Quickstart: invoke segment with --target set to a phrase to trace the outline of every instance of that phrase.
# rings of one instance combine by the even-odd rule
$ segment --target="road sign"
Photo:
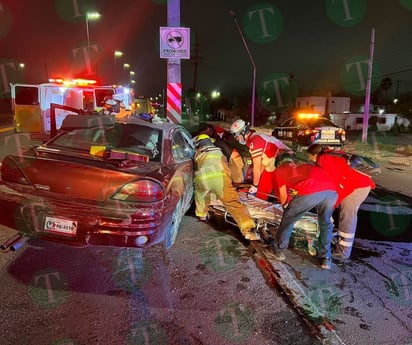
[[[174,27],[160,27],[160,58],[175,59],[190,59],[190,28]]]

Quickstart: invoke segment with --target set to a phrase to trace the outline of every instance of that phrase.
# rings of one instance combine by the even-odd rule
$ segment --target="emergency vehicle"
[[[61,79],[50,79],[48,83],[36,84],[10,84],[11,90],[11,99],[13,115],[13,123],[15,132],[20,133],[29,133],[33,139],[40,139],[49,135],[50,131],[50,104],[56,104],[84,110],[82,111],[86,114],[99,112],[104,105],[104,100],[108,97],[118,94],[122,94],[122,101],[128,110],[131,106],[131,100],[133,96],[129,89],[114,85],[106,86],[102,86],[96,85],[96,80],[78,79],[67,80]],[[59,110],[56,114],[56,124],[58,130],[63,120],[70,111],[64,110]]]

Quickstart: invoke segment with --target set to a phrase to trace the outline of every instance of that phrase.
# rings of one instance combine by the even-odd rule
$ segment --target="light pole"
[[[123,52],[117,50],[115,51],[114,52],[114,65],[115,75],[116,73],[116,62],[117,58],[123,56]]]
[[[130,71],[129,74],[129,83],[134,83],[133,76],[134,78],[135,72],[134,71]]]
[[[253,67],[253,78],[251,108],[251,124],[252,128],[254,126],[255,108],[256,86],[256,65],[253,58],[248,46],[242,30],[239,25],[234,11],[230,11],[229,13],[233,18],[242,40],[244,46],[249,56],[249,58]]]
[[[89,20],[96,20],[100,18],[100,14],[96,12],[87,12],[86,15],[86,23],[87,41],[87,48],[89,52],[90,41],[89,28]]]

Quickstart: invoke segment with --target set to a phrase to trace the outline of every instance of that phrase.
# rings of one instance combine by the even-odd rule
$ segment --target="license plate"
[[[322,130],[321,134],[321,138],[324,139],[334,139],[335,137],[335,131],[333,130]]]
[[[75,236],[77,232],[77,221],[53,217],[46,216],[44,228],[45,231],[71,236]]]

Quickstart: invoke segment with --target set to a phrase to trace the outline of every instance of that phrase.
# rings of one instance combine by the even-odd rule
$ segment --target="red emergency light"
[[[97,81],[96,80],[88,79],[84,79],[80,78],[67,80],[68,79],[58,78],[50,78],[49,81],[51,83],[55,83],[67,86],[84,86],[93,85],[97,83]]]

